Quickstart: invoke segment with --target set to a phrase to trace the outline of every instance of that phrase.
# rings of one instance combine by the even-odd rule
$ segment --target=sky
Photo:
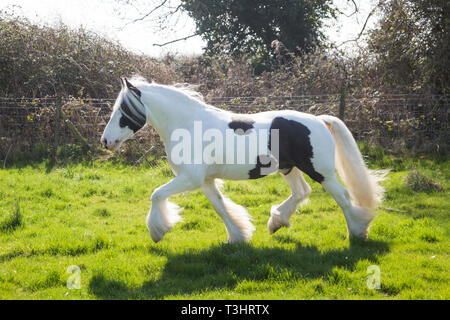
[[[100,34],[110,39],[118,42],[131,51],[156,57],[160,57],[168,53],[184,55],[193,55],[201,53],[204,46],[202,39],[198,36],[161,47],[154,45],[189,36],[195,32],[195,22],[184,13],[178,12],[167,21],[161,25],[157,18],[175,9],[179,3],[179,0],[168,0],[165,6],[158,9],[145,19],[136,21],[147,13],[162,1],[159,0],[9,0],[0,0],[0,9],[12,14],[27,17],[31,22],[43,25],[53,25],[62,23],[74,29],[82,27]],[[338,44],[356,37],[360,31],[368,14],[373,7],[375,0],[355,0],[359,5],[359,13],[348,18],[343,16],[336,22],[326,21],[324,31],[330,40]],[[354,12],[350,0],[334,0],[334,4],[347,14]],[[376,17],[372,17],[368,24],[368,29],[376,23]],[[343,46],[350,51],[354,44],[350,42]]]

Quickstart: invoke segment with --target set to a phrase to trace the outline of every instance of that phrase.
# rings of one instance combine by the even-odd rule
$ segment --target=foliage
[[[138,73],[148,78],[164,83],[172,82],[175,78],[172,71],[160,62],[150,58],[134,54],[126,50],[120,45],[84,29],[72,30],[62,24],[56,27],[38,26],[33,24],[22,18],[11,17],[0,11],[0,96],[8,96],[43,97],[49,95],[63,95],[99,97],[100,98],[115,97],[120,86],[118,80],[119,76],[128,76]]]
[[[305,51],[309,51],[324,37],[320,30],[323,18],[330,16],[333,12],[330,6],[331,0],[291,0],[273,1],[269,0],[257,1],[222,0],[183,0],[183,7],[195,21],[197,26],[197,31],[207,42],[207,51],[214,53],[222,52],[227,53],[245,53],[255,57],[262,56],[267,56],[271,49],[271,45],[274,40],[280,40],[288,50],[297,54]]]
[[[373,93],[408,92],[427,89],[432,93],[443,92],[442,85],[432,85],[430,81],[434,79],[445,86],[449,53],[445,48],[445,31],[417,34],[417,26],[402,33],[401,29],[394,34],[385,17],[386,26],[374,32],[368,50],[362,50],[355,56],[343,52],[316,47],[300,56],[294,56],[296,49],[283,42],[292,54],[286,53],[290,58],[282,63],[274,70],[266,72],[258,68],[258,58],[249,56],[231,57],[221,53],[188,57],[167,55],[159,60],[131,53],[119,45],[83,29],[71,30],[62,25],[53,28],[34,25],[23,19],[10,17],[0,13],[0,95],[19,97],[43,97],[49,95],[100,98],[115,98],[119,87],[118,77],[139,74],[148,79],[163,83],[186,82],[201,84],[200,89],[205,96],[215,97],[232,96],[262,96],[275,95],[282,96],[310,94],[339,93],[344,86],[350,94]],[[391,23],[409,22],[404,15],[393,17]],[[432,49],[440,52],[441,56],[432,55]],[[423,46],[420,52],[415,49],[419,44]],[[242,5],[247,6],[247,2],[238,2]],[[270,48],[265,48],[265,53],[269,52]],[[283,59],[283,55],[274,59]],[[426,53],[423,48],[430,48]],[[411,35],[415,37],[412,43]],[[192,6],[197,2],[191,1]]]
[[[450,1],[426,0],[421,1],[405,0],[389,0],[382,3],[382,17],[378,27],[370,34],[369,43],[369,48],[376,56],[376,67],[381,71],[383,81],[398,90],[407,91],[441,93],[450,93],[450,76],[448,69],[450,62]]]

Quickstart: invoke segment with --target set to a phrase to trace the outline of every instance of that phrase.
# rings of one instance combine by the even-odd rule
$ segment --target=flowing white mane
[[[190,99],[195,103],[190,104],[191,107],[197,107],[203,109],[213,109],[216,111],[224,112],[224,110],[208,104],[206,103],[203,95],[196,90],[200,87],[200,85],[185,83],[177,83],[169,85],[158,84],[154,82],[149,82],[144,78],[140,76],[134,76],[129,81],[140,90],[145,90],[145,88],[153,88],[157,87],[162,88],[166,88],[180,93],[184,95]]]
[[[187,83],[176,83],[172,86],[182,91],[188,95],[203,102],[204,102],[204,97],[200,92],[196,91],[199,87],[199,85],[195,85]]]
[[[199,92],[197,90],[199,87],[199,85],[192,84],[186,83],[176,83],[172,85],[157,85],[176,89],[179,91],[181,91],[187,95],[204,103],[204,96]],[[157,84],[153,82],[151,83],[149,82],[144,78],[140,76],[133,76],[130,80],[131,83],[137,87],[142,86],[148,86],[155,85]]]

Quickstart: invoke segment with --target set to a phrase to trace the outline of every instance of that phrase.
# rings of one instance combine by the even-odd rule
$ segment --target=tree
[[[288,51],[298,54],[309,51],[324,38],[320,30],[324,18],[334,15],[334,11],[331,6],[331,0],[280,0],[276,1],[270,0],[249,1],[233,0],[182,0],[183,9],[196,21],[197,31],[207,42],[207,52],[219,52],[231,54],[240,53],[247,53],[256,56],[266,56],[270,51],[272,42],[276,40],[281,41]]]
[[[419,91],[430,91],[436,93],[448,93],[450,89],[450,75],[448,71],[450,63],[450,2],[443,0],[388,0],[382,2],[382,17],[378,27],[372,33],[369,40],[369,49],[376,54],[376,63],[379,70],[383,70],[385,83],[397,89]]]

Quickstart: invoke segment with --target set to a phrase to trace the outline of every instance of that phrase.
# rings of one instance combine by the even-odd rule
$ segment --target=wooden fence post
[[[53,151],[52,157],[52,161],[56,163],[57,154],[57,150],[59,143],[59,132],[60,128],[61,116],[62,100],[61,97],[58,97],[55,101],[55,131]]]
[[[340,99],[339,109],[339,113],[338,117],[343,121],[344,121],[346,105],[346,87],[345,85],[341,88]]]

